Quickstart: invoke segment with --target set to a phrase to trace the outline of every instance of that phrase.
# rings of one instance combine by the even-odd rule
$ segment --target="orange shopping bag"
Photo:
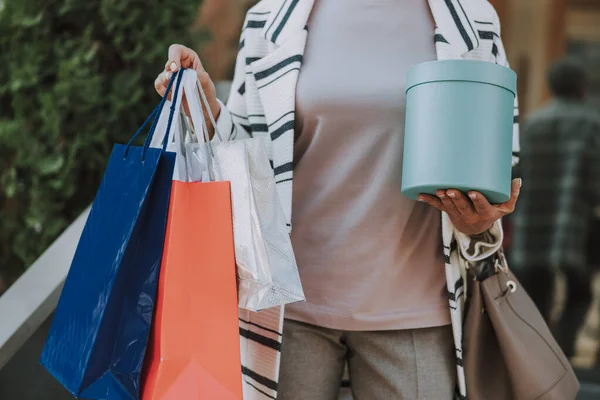
[[[229,182],[212,182],[208,183],[173,181],[164,250],[160,275],[158,296],[151,340],[146,359],[145,381],[142,400],[242,400],[242,385],[236,283],[230,188]]]

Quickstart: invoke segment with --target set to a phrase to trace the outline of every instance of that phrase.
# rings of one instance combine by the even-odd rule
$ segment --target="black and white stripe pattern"
[[[242,375],[244,387],[244,399],[276,399],[278,386],[277,381],[282,339],[281,329],[282,319],[282,309],[272,309],[259,313],[255,313],[244,310],[239,310],[240,340],[242,352]]]
[[[223,107],[218,123],[222,133],[230,132],[230,138],[263,137],[267,139],[267,151],[274,170],[278,191],[290,230],[294,157],[295,91],[308,33],[306,27],[314,0],[269,0],[260,2],[248,12],[241,38],[233,85],[227,107]],[[487,0],[428,0],[437,28],[432,35],[438,59],[472,59],[509,66],[502,43],[498,17]],[[242,349],[244,400],[266,400],[276,398],[283,317],[283,307],[256,313],[240,310],[240,340]],[[455,340],[458,380],[457,399],[467,399],[466,386],[462,360],[462,325],[466,291],[463,246],[456,246],[458,235],[448,218],[443,216],[442,227],[449,306]],[[515,100],[513,162],[518,162],[518,106]]]
[[[434,36],[434,43],[442,43],[449,44],[449,43],[442,34],[438,33],[437,32]]]
[[[462,39],[468,51],[474,50],[475,48],[479,46],[479,38],[473,26],[473,23],[466,13],[463,5],[460,0],[444,0],[444,3],[447,9],[448,14],[454,23],[454,27]]]
[[[285,0],[281,5],[277,11],[274,18],[270,22],[270,23],[265,32],[265,36],[270,37],[270,40],[276,43],[280,36],[282,32],[290,20],[294,12],[297,8],[301,0]]]
[[[302,55],[298,54],[289,57],[272,66],[267,69],[255,73],[255,78],[257,79],[260,89],[275,83],[289,73],[295,71],[299,71],[302,63]]]
[[[462,396],[466,396],[466,384],[463,364],[462,361],[462,327],[464,312],[465,292],[466,288],[464,284],[466,272],[462,268],[459,258],[459,252],[453,234],[454,229],[447,215],[443,213],[442,221],[445,263],[445,269],[447,281],[447,288],[450,312],[455,342],[455,352],[457,363],[457,382],[458,394]]]

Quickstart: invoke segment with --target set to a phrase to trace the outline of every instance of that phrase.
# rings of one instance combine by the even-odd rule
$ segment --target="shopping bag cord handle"
[[[177,81],[175,86],[174,93],[172,99],[168,121],[165,135],[163,141],[162,146],[162,150],[166,151],[169,135],[172,125],[176,109],[176,104],[178,97],[185,68],[182,68],[173,75],[172,80],[177,76]],[[147,137],[147,142],[145,145],[144,151],[150,142]],[[151,133],[154,134],[154,132]]]
[[[146,128],[151,121],[152,123],[144,144],[144,151],[142,157],[142,161],[144,157],[146,148],[150,146],[149,145],[153,136],[162,110],[167,100],[168,94],[171,90],[172,86],[176,79],[180,82],[179,77],[183,75],[179,73],[174,73],[167,86],[165,94],[159,103],[155,108],[136,132],[127,144],[124,156],[126,159],[129,149],[132,145],[134,141]],[[170,129],[172,122],[174,110],[174,101],[171,107],[167,131],[167,133]],[[166,150],[166,139],[163,144],[163,151]],[[176,86],[175,91],[174,98],[176,98],[178,86]]]
[[[222,136],[220,132],[214,116],[211,109],[206,95],[202,87],[201,82],[197,81],[197,86],[200,94],[201,102],[201,107],[204,106],[214,130],[214,132],[217,136],[222,143],[223,141]],[[206,139],[208,133],[208,128],[204,120],[204,129],[206,130],[205,139],[207,142],[210,140]]]

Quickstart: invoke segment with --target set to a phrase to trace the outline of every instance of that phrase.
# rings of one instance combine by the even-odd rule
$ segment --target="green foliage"
[[[0,0],[0,272],[10,275],[17,273],[34,261],[92,200],[102,176],[113,143],[127,141],[159,100],[152,85],[156,76],[165,66],[168,46],[176,42],[190,45],[190,30],[201,0]]]

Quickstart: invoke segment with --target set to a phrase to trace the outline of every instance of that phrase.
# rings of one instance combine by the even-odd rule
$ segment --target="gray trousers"
[[[347,362],[353,397],[357,400],[450,400],[454,397],[456,381],[456,366],[452,330],[450,326],[400,331],[347,332],[322,328],[286,319],[284,326],[278,400],[337,400],[345,367]]]

